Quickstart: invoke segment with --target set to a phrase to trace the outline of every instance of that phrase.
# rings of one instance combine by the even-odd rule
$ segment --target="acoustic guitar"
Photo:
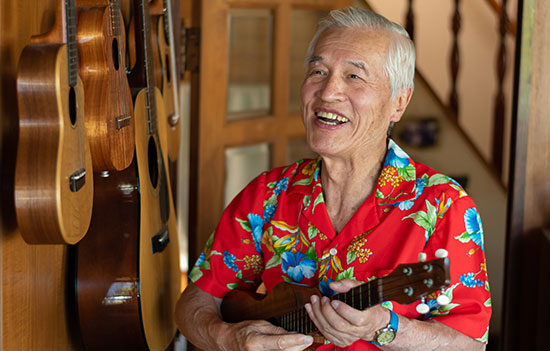
[[[180,140],[180,122],[178,92],[178,82],[176,65],[174,35],[171,4],[171,0],[153,0],[151,4],[152,24],[152,30],[153,40],[155,44],[153,53],[155,66],[155,80],[163,96],[165,108],[165,117],[168,123],[167,134],[167,145],[168,159],[173,162],[177,160],[179,154]]]
[[[324,338],[309,317],[304,305],[310,301],[310,296],[315,295],[320,296],[319,290],[314,287],[305,287],[284,282],[277,284],[267,296],[248,291],[238,290],[231,291],[222,301],[221,310],[224,321],[234,323],[246,320],[266,320],[287,330],[314,336],[314,343],[309,349],[314,350],[324,343]],[[449,258],[439,258],[432,261],[399,265],[388,275],[368,282],[352,289],[346,293],[336,294],[331,298],[343,302],[358,310],[362,310],[385,301],[394,301],[401,304],[409,304],[432,293],[444,288],[450,284]]]
[[[86,234],[91,219],[93,195],[92,161],[84,123],[84,95],[82,82],[78,74],[78,52],[76,44],[76,8],[73,0],[58,0],[55,23],[50,32],[31,38],[31,43],[24,48],[20,56],[17,77],[17,100],[19,112],[19,136],[14,185],[15,209],[21,235],[28,244],[75,244]]]
[[[86,104],[84,112],[86,129],[91,151],[94,170],[98,171],[111,170],[122,170],[129,166],[133,158],[135,137],[134,132],[134,118],[132,97],[126,75],[126,38],[125,29],[120,9],[120,0],[77,0],[78,10],[78,23],[77,38],[80,61],[80,73],[84,85]]]
[[[129,77],[130,86],[134,97],[135,135],[135,156],[129,168],[121,171],[99,173],[94,176],[103,191],[96,193],[95,200],[98,205],[94,210],[90,231],[76,249],[76,295],[82,340],[86,350],[120,349],[125,350],[166,350],[176,334],[174,315],[175,304],[181,292],[179,262],[179,252],[176,217],[171,196],[171,188],[166,168],[166,121],[156,116],[164,113],[161,92],[155,87],[152,72],[150,21],[148,0],[133,0],[136,40],[136,63]]]

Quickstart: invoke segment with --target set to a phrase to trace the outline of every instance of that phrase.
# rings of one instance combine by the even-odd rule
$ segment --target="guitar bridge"
[[[131,116],[129,114],[125,114],[114,118],[115,119],[116,129],[119,130],[124,127],[129,125]]]
[[[69,185],[72,192],[76,192],[80,190],[85,184],[86,170],[83,168],[81,168],[76,171],[70,175],[69,180]]]
[[[167,227],[164,227],[161,231],[154,236],[152,238],[152,248],[153,254],[163,251],[169,243],[170,241],[168,229]]]

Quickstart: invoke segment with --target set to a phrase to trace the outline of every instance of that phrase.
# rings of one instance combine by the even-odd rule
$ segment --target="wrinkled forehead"
[[[321,61],[330,57],[340,57],[346,60],[357,62],[364,62],[384,64],[388,54],[391,37],[388,31],[377,29],[330,27],[322,32],[319,36],[315,44],[311,57],[309,57],[309,62],[316,61]]]

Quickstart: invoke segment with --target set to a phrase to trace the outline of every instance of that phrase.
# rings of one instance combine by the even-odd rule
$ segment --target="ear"
[[[412,96],[413,89],[410,87],[405,89],[396,96],[394,97],[393,102],[394,107],[392,115],[390,121],[393,122],[398,122],[401,118],[409,103]]]

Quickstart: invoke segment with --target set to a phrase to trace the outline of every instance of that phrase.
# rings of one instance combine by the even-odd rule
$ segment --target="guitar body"
[[[95,194],[95,204],[90,231],[77,247],[76,293],[82,338],[87,350],[166,350],[176,334],[176,328],[174,316],[175,305],[181,291],[176,215],[172,203],[170,185],[162,170],[167,161],[165,156],[161,158],[164,141],[156,139],[147,132],[146,93],[144,89],[137,95],[135,103],[136,131],[136,147],[134,160],[126,170],[111,172],[107,178],[95,173],[96,184],[103,190]],[[159,112],[162,112],[162,97],[157,89],[155,95]],[[165,234],[164,242],[157,246],[160,241],[154,239],[158,233]],[[159,134],[165,128],[159,120]]]
[[[75,246],[71,248],[72,267],[76,267],[74,276],[75,298],[82,341],[87,350],[148,350],[141,323],[139,289],[140,285],[138,262],[140,201],[137,174],[137,165],[135,160],[123,171],[110,172],[108,177],[95,172],[94,179],[96,187],[102,190],[94,192],[94,207],[90,227],[86,236]]]
[[[53,43],[32,43],[25,47],[20,57],[17,79],[17,100],[19,111],[19,130],[18,153],[16,164],[14,190],[16,214],[21,234],[27,243],[36,244],[75,244],[86,234],[91,219],[93,196],[92,161],[88,143],[85,136],[83,112],[84,98],[82,83],[78,77],[75,87],[70,88],[68,81],[68,59],[66,45]],[[71,191],[70,183],[72,178],[80,169],[88,172]]]
[[[181,292],[180,283],[179,254],[176,217],[173,204],[171,188],[167,169],[168,161],[166,155],[166,141],[162,136],[166,135],[166,120],[162,118],[157,118],[158,135],[151,135],[147,129],[147,108],[145,88],[137,96],[135,100],[136,132],[136,157],[139,176],[140,200],[140,235],[139,258],[141,308],[143,327],[148,345],[151,350],[165,350],[176,334],[176,326],[174,316],[175,306]],[[151,97],[156,99],[157,112],[158,116],[164,116],[164,107],[159,89],[152,89]],[[163,236],[169,238],[169,243],[163,247]],[[156,249],[154,237],[160,238],[156,242]]]
[[[171,48],[167,38],[165,18],[162,14],[157,16],[153,16],[152,35],[155,45],[153,45],[154,53],[155,80],[162,94],[165,108],[165,114],[163,115],[167,122],[167,127],[166,132],[168,159],[171,161],[176,161],[179,155],[180,139],[180,124],[178,119],[174,120],[178,115],[176,109],[175,92],[177,88],[174,83],[174,79],[176,75],[172,71],[172,67],[175,67],[172,62],[174,58],[171,53]]]
[[[126,75],[126,39],[122,16],[119,9],[106,6],[94,6],[92,7],[80,7],[78,13],[78,22],[77,37],[80,62],[80,72],[85,90],[85,99],[89,102],[85,107],[85,122],[92,156],[93,166],[96,171],[111,170],[121,170],[127,168],[133,159],[134,149],[134,123],[132,96]],[[113,17],[117,19],[115,27],[113,29]]]

